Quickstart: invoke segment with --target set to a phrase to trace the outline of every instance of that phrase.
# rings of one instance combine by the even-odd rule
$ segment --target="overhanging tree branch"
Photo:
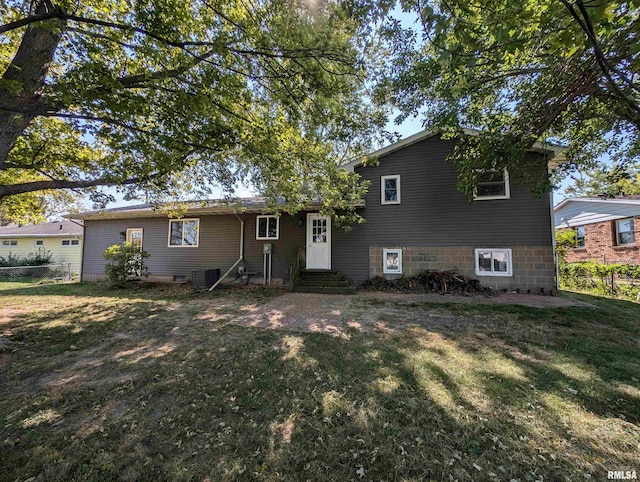
[[[8,185],[0,185],[0,200],[9,196],[31,192],[56,189],[73,189],[86,188],[100,186],[127,185],[137,184],[142,180],[139,178],[134,178],[123,180],[118,180],[111,178],[99,178],[90,180],[60,180],[62,179],[37,181]]]

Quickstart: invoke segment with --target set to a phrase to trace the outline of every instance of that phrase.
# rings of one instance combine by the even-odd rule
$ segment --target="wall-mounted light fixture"
[[[305,217],[301,216],[298,218],[297,225],[301,227],[304,226],[304,218]]]
[[[126,231],[121,231],[119,234],[121,240],[125,240],[126,236]]]

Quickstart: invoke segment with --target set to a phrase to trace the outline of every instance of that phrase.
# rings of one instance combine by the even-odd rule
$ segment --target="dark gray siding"
[[[550,196],[537,198],[525,188],[511,184],[511,199],[469,202],[456,188],[457,178],[456,166],[445,159],[453,151],[454,141],[446,141],[433,137],[412,145],[381,158],[379,166],[355,168],[363,179],[371,180],[365,207],[361,212],[368,223],[356,226],[348,234],[336,227],[333,232],[332,267],[343,272],[350,279],[364,279],[368,277],[368,246],[465,246],[488,247],[525,245],[532,246],[551,246]],[[382,205],[380,197],[380,176],[401,175],[401,205]],[[547,169],[541,160],[540,169]]]
[[[197,216],[200,220],[199,247],[167,247],[169,222],[167,218],[151,218],[95,220],[85,222],[85,233],[84,274],[103,274],[105,262],[102,255],[107,246],[123,242],[119,234],[129,228],[143,228],[143,248],[151,255],[146,261],[150,274],[163,276],[180,275],[190,275],[192,269],[219,268],[224,272],[238,259],[240,246],[240,221],[233,215],[218,215],[214,216]],[[297,225],[297,219],[284,214],[280,220],[280,233],[279,240],[266,241],[256,240],[256,215],[244,215],[245,225],[245,240],[244,245],[245,265],[249,271],[263,274],[263,261],[262,248],[263,244],[269,242],[274,246],[272,278],[289,278],[289,265],[293,260],[299,247],[304,246],[305,240],[305,228]]]

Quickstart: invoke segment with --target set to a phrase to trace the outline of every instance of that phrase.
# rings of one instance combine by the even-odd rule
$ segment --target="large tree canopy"
[[[536,142],[559,140],[567,142],[565,169],[593,165],[598,156],[607,153],[623,164],[638,157],[640,144],[640,1],[564,0],[400,0],[404,9],[418,15],[419,21],[411,46],[401,51],[390,65],[392,82],[385,84],[388,90],[381,89],[382,99],[391,96],[402,113],[400,120],[412,114],[426,113],[427,125],[460,134],[462,127],[474,127],[483,130],[481,136],[463,139],[453,157],[458,163],[461,174],[460,187],[470,195],[481,169],[519,166],[511,174],[520,176],[533,187],[544,189],[545,177],[527,177],[525,151]],[[405,31],[405,39],[411,38],[411,32]]]
[[[338,3],[320,0],[201,0],[190,2],[174,0],[0,1],[0,198],[42,190],[113,185],[160,195],[175,190],[203,196],[212,182],[232,191],[235,183],[243,179],[270,196],[278,195],[299,206],[311,195],[322,194],[329,206],[346,207],[363,193],[353,176],[335,168],[345,157],[358,154],[380,130],[385,119],[365,101],[365,67],[362,56],[369,38],[364,22]]]

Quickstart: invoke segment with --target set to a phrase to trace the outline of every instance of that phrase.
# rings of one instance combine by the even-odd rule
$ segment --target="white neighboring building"
[[[65,221],[56,221],[32,225],[16,226],[6,226],[0,227],[0,256],[6,258],[11,254],[20,258],[24,258],[30,253],[35,253],[40,249],[49,251],[54,255],[53,264],[71,263],[71,272],[80,274],[82,263],[83,241],[83,226],[77,222]]]

